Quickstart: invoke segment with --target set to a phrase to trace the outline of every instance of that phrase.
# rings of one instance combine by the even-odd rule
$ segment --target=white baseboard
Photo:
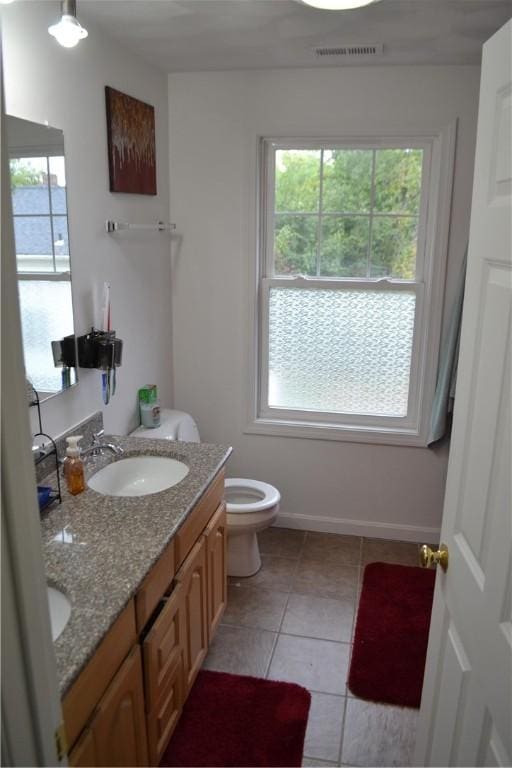
[[[370,538],[377,538],[435,544],[439,541],[440,529],[435,527],[424,527],[408,525],[335,518],[326,516],[280,513],[274,525],[280,527],[319,532],[340,534],[362,536]]]

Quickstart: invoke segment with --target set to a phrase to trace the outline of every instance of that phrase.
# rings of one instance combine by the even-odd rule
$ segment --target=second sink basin
[[[141,496],[159,492],[172,487],[185,478],[189,471],[188,466],[182,462],[171,458],[152,456],[136,456],[119,460],[108,465],[90,477],[88,481],[89,487],[102,494],[113,496]]]
[[[47,593],[50,616],[51,629],[52,633],[52,639],[55,641],[60,635],[64,629],[69,619],[71,612],[71,604],[67,597],[59,590],[51,586],[47,585]]]

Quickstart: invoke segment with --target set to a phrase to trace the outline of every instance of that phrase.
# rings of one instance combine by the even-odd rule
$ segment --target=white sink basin
[[[102,494],[113,496],[141,496],[159,492],[172,487],[181,481],[189,472],[188,466],[182,462],[171,458],[152,456],[136,456],[119,460],[108,465],[93,475],[88,481],[89,487]]]
[[[71,612],[71,603],[65,595],[54,587],[47,586],[47,592],[49,607],[52,636],[54,641],[58,638],[64,629],[69,619]]]

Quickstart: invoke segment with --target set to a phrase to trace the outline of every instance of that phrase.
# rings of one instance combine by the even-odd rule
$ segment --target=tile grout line
[[[275,640],[270,657],[265,674],[265,679],[268,679],[268,675],[270,671],[271,665],[274,658],[282,627],[288,606],[289,601],[292,593],[293,585],[302,557],[307,535],[306,531],[302,541],[299,557],[297,559],[290,585],[290,589],[287,593],[287,596]]]
[[[347,641],[333,640],[328,638],[324,638],[315,636],[295,634],[288,632],[279,631],[279,635],[280,634],[286,637],[298,638],[312,640],[317,640],[321,642],[325,642],[332,643],[337,645],[341,645],[352,646],[353,644],[351,640]]]
[[[349,697],[345,696],[345,701],[342,720],[341,729],[340,740],[340,744],[337,763],[341,766],[343,746],[345,731],[346,718],[347,714],[348,702],[348,698]]]
[[[268,679],[268,675],[275,651],[279,637],[279,633],[276,632],[271,650],[264,674],[263,679]]]
[[[287,592],[287,596],[278,629],[277,628],[276,638],[272,650],[265,674],[265,679],[268,679],[268,676],[275,653],[279,639],[281,635],[281,630],[288,605],[292,593],[291,589],[299,566],[300,556],[296,563],[295,569],[293,575],[290,586],[290,591]]]
[[[343,699],[347,698],[346,694],[342,694],[334,693],[327,692],[313,689],[305,689],[307,690],[312,694],[313,694],[332,697]],[[306,686],[301,686],[304,687]]]

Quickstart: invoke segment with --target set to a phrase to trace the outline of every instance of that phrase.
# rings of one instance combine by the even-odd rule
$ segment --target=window
[[[40,392],[53,392],[62,390],[61,370],[55,367],[52,355],[51,341],[73,333],[73,325],[66,195],[65,164],[63,155],[46,156],[19,156],[10,158],[11,186],[19,296],[25,361],[25,366],[34,387]]]
[[[44,157],[23,157],[11,158],[10,164],[12,195],[12,201],[18,273],[57,273],[70,272],[66,197],[65,167],[63,156],[46,156]]]
[[[259,300],[258,381],[254,423],[249,431],[383,441],[421,443],[426,399],[433,386],[432,375],[425,387],[426,362],[437,352],[438,319],[430,331],[428,307],[431,311],[436,292],[440,293],[443,260],[441,252],[434,269],[436,189],[439,185],[439,167],[433,184],[433,163],[440,163],[440,148],[434,139],[360,142],[316,141],[262,141],[261,239]]]

